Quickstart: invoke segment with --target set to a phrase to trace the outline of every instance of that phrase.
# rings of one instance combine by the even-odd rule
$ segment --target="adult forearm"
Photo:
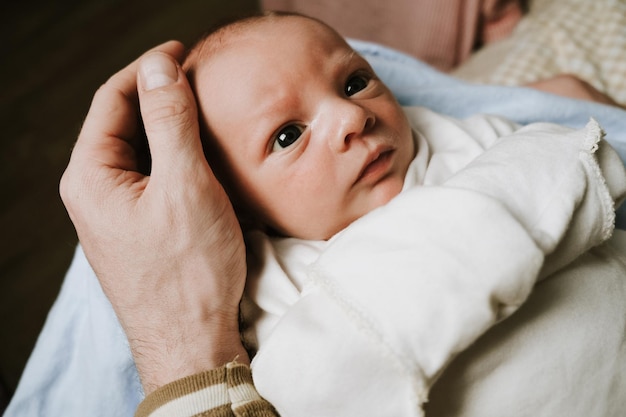
[[[249,357],[241,342],[236,320],[232,323],[226,323],[222,326],[215,322],[198,320],[191,323],[185,322],[180,315],[168,323],[163,323],[152,328],[135,328],[126,330],[130,346],[145,393],[149,394],[161,387],[180,379],[221,367],[234,360],[245,365],[249,364]]]

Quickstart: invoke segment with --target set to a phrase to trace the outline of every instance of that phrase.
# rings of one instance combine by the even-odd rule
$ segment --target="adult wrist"
[[[135,335],[129,335],[129,343],[144,390],[146,395],[167,384],[186,377],[220,367],[234,360],[242,364],[249,364],[250,360],[247,352],[243,346],[236,319],[235,323],[226,325],[213,322],[203,325],[196,323],[188,323],[176,329],[162,329],[157,333],[139,332]]]

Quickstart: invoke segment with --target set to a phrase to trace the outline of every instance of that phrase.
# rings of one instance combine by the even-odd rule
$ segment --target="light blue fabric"
[[[15,394],[5,414],[6,417],[59,416],[67,417],[100,416],[132,416],[142,397],[141,388],[125,337],[109,303],[103,293],[79,246],[58,298],[50,313]],[[616,148],[622,159],[626,161],[626,112],[615,108],[592,103],[562,98],[528,89],[520,88],[470,85],[447,76],[408,56],[371,43],[352,41],[353,46],[370,60],[379,76],[395,93],[402,105],[416,105],[425,106],[442,113],[462,117],[481,112],[501,115],[523,124],[535,121],[549,121],[580,128],[593,116],[607,130],[607,140]],[[620,224],[624,224],[624,213],[620,213]]]
[[[370,43],[359,41],[351,41],[352,46],[367,58],[374,68],[377,74],[395,94],[401,104],[406,106],[415,105],[425,106],[435,111],[457,117],[465,117],[478,113],[486,113],[500,115],[522,124],[540,121],[547,121],[577,128],[583,128],[591,116],[597,120],[607,133],[607,141],[616,148],[623,161],[626,161],[626,112],[616,107],[561,97],[528,88],[478,85],[470,84],[437,71],[422,62],[402,53]]]

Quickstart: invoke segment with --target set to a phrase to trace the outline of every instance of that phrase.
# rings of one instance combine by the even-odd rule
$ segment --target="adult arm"
[[[96,93],[60,185],[60,193],[88,259],[114,309],[126,334],[146,395],[174,381],[221,367],[235,359],[245,366],[250,361],[239,337],[238,312],[246,274],[245,251],[241,231],[229,200],[205,160],[200,140],[195,100],[176,58],[182,57],[183,47],[179,42],[168,42],[149,52],[109,79]],[[152,163],[148,173],[141,161],[147,152],[145,137]]]
[[[599,91],[589,83],[571,74],[561,74],[550,78],[544,79],[527,84],[528,87],[554,94],[566,97],[591,101],[618,107],[623,107],[609,96]]]

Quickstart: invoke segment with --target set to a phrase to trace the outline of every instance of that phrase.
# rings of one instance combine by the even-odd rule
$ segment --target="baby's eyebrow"
[[[355,59],[359,56],[352,48],[348,49],[343,48],[340,50],[336,50],[329,56],[325,62],[325,68],[319,70],[324,72],[326,76],[334,78],[339,77],[343,77],[344,73],[354,65]]]
[[[356,62],[364,62],[364,65],[368,65],[366,60],[356,51],[351,48],[344,52],[339,55],[336,55],[336,59],[337,71],[340,67],[344,69],[351,66]]]
[[[349,63],[353,61],[356,58],[360,57],[356,51],[352,49],[351,49],[342,57],[342,61]]]
[[[352,60],[357,54],[355,50],[351,49],[346,55],[346,59],[348,60]]]
[[[269,114],[283,113],[294,106],[294,97],[288,90],[282,90],[277,88],[277,89],[268,94],[265,95],[264,99],[257,102],[255,113],[261,116],[265,116]]]

